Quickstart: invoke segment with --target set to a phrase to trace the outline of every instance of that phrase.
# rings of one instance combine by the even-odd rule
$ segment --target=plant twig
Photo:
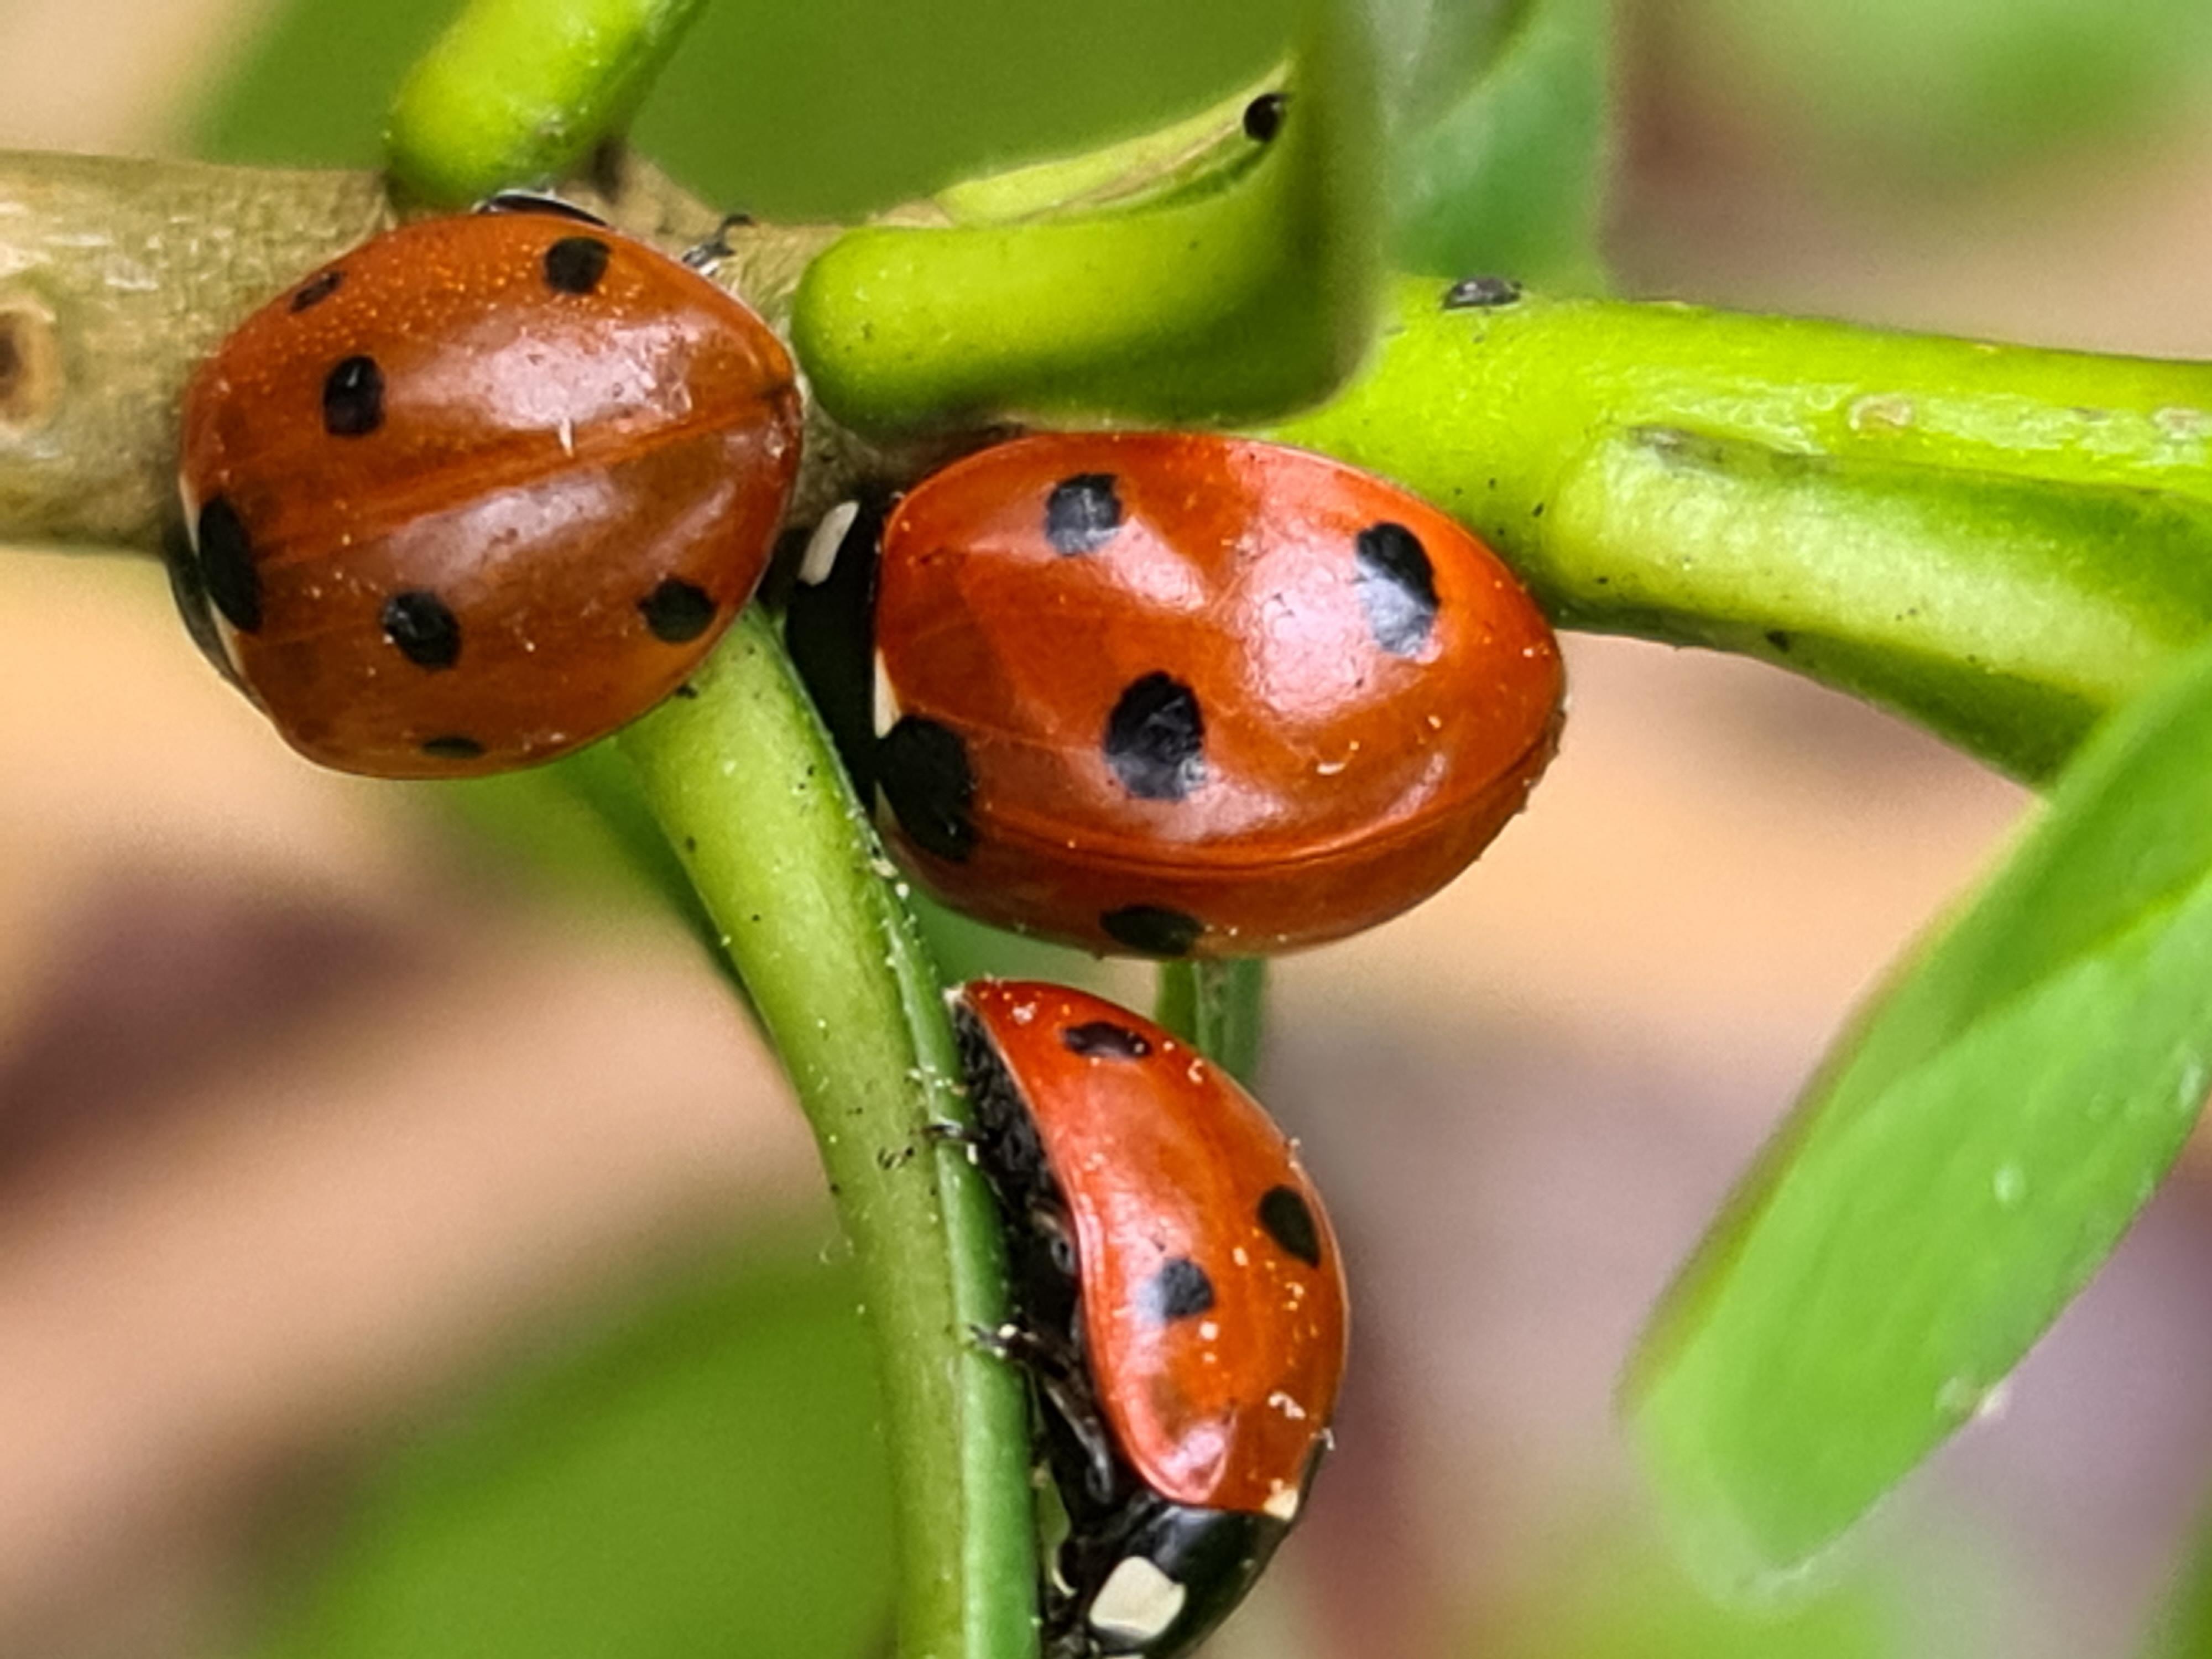
[[[1159,969],[1155,1014],[1158,1023],[1182,1036],[1246,1086],[1252,1086],[1260,1059],[1264,1028],[1267,963],[1262,957],[1164,963]]]
[[[816,1137],[862,1281],[882,1370],[902,1547],[901,1651],[919,1659],[1012,1659],[1034,1651],[1035,1520],[1029,1497],[1026,1397],[1017,1373],[970,1340],[973,1328],[994,1328],[1004,1317],[1005,1285],[996,1208],[964,1148],[933,1137],[931,1124],[965,1116],[942,991],[908,915],[884,878],[890,868],[766,615],[757,606],[743,617],[691,689],[627,730],[617,741],[721,933],[721,941],[787,1065]]]
[[[1343,398],[1275,434],[1376,470],[1441,505],[1498,547],[1560,625],[1729,650],[1767,659],[1898,710],[2018,776],[2045,779],[2096,720],[2153,681],[2181,647],[2212,630],[2212,364],[2088,356],[1667,305],[1542,299],[1447,307],[1447,282],[1403,279],[1378,361]]]

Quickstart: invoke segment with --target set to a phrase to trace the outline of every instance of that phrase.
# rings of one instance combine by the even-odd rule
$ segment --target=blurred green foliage
[[[1441,7],[1408,89],[1393,166],[1394,255],[1402,269],[1443,275],[1504,274],[1558,290],[1595,292],[1603,288],[1600,238],[1611,132],[1609,82],[1613,56],[1611,0],[1517,0],[1510,6]],[[1476,17],[1492,26],[1478,33]]]
[[[1700,0],[1672,14],[1674,25],[1694,40],[1700,69],[1736,72],[1749,101],[1802,125],[1814,137],[1827,167],[1893,191],[1902,173],[1911,183],[1971,185],[2004,168],[2167,118],[2191,95],[2212,90],[2212,7],[2199,0],[1867,0],[1846,6],[1824,0]]]
[[[622,1328],[564,1360],[533,1368],[418,1431],[375,1474],[313,1578],[294,1587],[251,1659],[855,1659],[888,1632],[892,1579],[891,1519],[872,1362],[848,1267],[791,1248],[757,1246],[627,1319]]]
[[[984,167],[1069,150],[1185,114],[1261,72],[1281,51],[1289,20],[1277,0],[1114,0],[1080,6],[1041,6],[1017,0],[815,0],[805,5],[720,3],[705,8],[646,105],[635,131],[639,144],[702,194],[770,217],[844,217],[909,198]],[[211,157],[281,164],[373,164],[392,88],[452,15],[455,0],[384,0],[374,6],[289,0],[208,106],[197,129],[199,148]]]
[[[1785,1613],[1724,1607],[1711,1601],[1673,1564],[1660,1542],[1618,1518],[1573,1536],[1574,1549],[1522,1587],[1458,1649],[1468,1659],[1926,1659],[1908,1650],[1899,1610],[1881,1588],[1862,1583],[1831,1590]]]
[[[2142,1650],[2142,1659],[2204,1659],[2212,1654],[2212,1520],[2200,1521],[2198,1531],[2165,1602],[2159,1610]]]

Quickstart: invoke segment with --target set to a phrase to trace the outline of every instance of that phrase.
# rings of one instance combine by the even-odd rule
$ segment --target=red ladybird
[[[750,597],[763,569],[799,466],[801,410],[789,356],[759,317],[693,270],[560,204],[527,198],[505,210],[416,222],[379,236],[311,275],[246,322],[199,370],[185,397],[181,490],[193,555],[179,571],[179,590],[212,605],[203,630],[289,742],[313,760],[346,770],[394,776],[457,776],[545,761],[607,733],[673,691]]]
[[[904,498],[885,528],[875,608],[877,774],[893,841],[926,882],[953,904],[994,922],[1093,946],[1168,957],[1249,955],[1311,945],[1368,927],[1421,901],[1466,866],[1520,808],[1557,745],[1564,678],[1553,633],[1512,574],[1481,542],[1444,514],[1382,481],[1309,452],[1217,435],[1148,433],[1035,435],[977,453],[930,477]]]
[[[1055,985],[979,981],[958,992],[954,1008],[975,1118],[978,1153],[1006,1212],[1017,1323],[1006,1340],[1036,1376],[1048,1455],[1071,1528],[1047,1587],[1047,1650],[1053,1659],[1184,1653],[1234,1608],[1296,1518],[1327,1436],[1346,1358],[1346,1297],[1340,1256],[1319,1197],[1278,1127],[1235,1081],[1160,1027],[1102,999]]]

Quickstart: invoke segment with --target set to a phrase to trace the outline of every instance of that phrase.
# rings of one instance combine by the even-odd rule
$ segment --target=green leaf
[[[2197,651],[2157,690],[2101,729],[2055,789],[2047,811],[1966,911],[1878,1001],[1732,1198],[1648,1332],[1626,1391],[1634,1433],[1695,1565],[1716,1583],[1767,1590],[1820,1553],[1941,1440],[1982,1410],[2021,1357],[2100,1265],[2152,1193],[2198,1117],[2212,1063],[2212,651]]]
[[[1453,275],[1498,273],[1548,286],[1589,290],[1602,285],[1599,243],[1608,156],[1611,8],[1607,0],[1517,0],[1503,20],[1493,7],[1443,7],[1432,25],[1412,96],[1413,115],[1399,135],[1393,158],[1394,254],[1401,268]]]
[[[1315,0],[1289,85],[1289,112],[1275,137],[1263,143],[1235,131],[1200,155],[1210,163],[1139,204],[942,228],[877,225],[849,232],[813,263],[797,295],[793,337],[823,406],[845,423],[872,433],[953,426],[1012,415],[1077,414],[1199,423],[1274,415],[1324,397],[1355,367],[1371,339],[1380,206],[1372,178],[1377,124],[1368,21],[1355,0]],[[1057,200],[1031,178],[1017,201]]]
[[[253,1653],[261,1659],[696,1659],[705,1654],[775,1654],[778,1659],[853,1659],[888,1632],[893,1576],[890,1498],[875,1423],[879,1406],[850,1267],[764,1254],[757,1246],[704,1282],[646,1307],[586,1351],[510,1381],[418,1433],[378,1471],[312,1575],[295,1586]]]

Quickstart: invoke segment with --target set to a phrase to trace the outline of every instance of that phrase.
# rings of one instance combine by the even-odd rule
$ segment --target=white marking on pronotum
[[[901,712],[896,693],[891,685],[882,652],[875,653],[873,676],[873,714],[874,733],[879,738],[886,735],[900,717]]]
[[[1188,1589],[1146,1558],[1133,1555],[1117,1565],[1099,1589],[1089,1609],[1088,1621],[1092,1630],[1109,1640],[1141,1644],[1150,1643],[1165,1632],[1180,1615],[1187,1600]]]
[[[1261,1506],[1263,1512],[1286,1525],[1295,1520],[1300,1508],[1302,1495],[1298,1486],[1278,1481],[1272,1484],[1270,1492]]]
[[[809,586],[819,585],[831,574],[845,539],[859,514],[860,502],[848,500],[829,509],[811,532],[797,570],[797,581]]]

